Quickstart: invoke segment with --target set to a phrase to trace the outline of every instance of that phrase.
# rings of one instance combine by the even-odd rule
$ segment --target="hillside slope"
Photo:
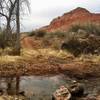
[[[56,18],[52,20],[50,24],[47,26],[42,27],[42,29],[50,32],[53,31],[59,30],[63,31],[67,31],[70,26],[77,23],[81,24],[89,22],[93,22],[99,24],[100,24],[100,13],[92,13],[85,9],[80,7],[77,8],[67,13],[63,14],[63,15]]]

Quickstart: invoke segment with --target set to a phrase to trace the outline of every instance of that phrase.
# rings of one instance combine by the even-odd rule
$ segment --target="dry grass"
[[[100,63],[100,55],[96,55],[95,53],[95,55],[89,54],[85,55],[81,55],[81,56],[74,59],[74,61],[83,62],[87,62]]]
[[[23,59],[30,60],[31,58],[35,58],[41,56],[43,57],[41,58],[47,58],[52,56],[55,57],[65,59],[69,57],[73,57],[72,56],[70,53],[60,50],[56,50],[49,48],[47,49],[22,49],[21,54],[21,56],[17,56],[5,55],[1,55],[0,58],[0,62],[14,62],[21,59],[22,61]]]
[[[61,50],[56,50],[49,48],[47,49],[38,49],[34,50],[30,49],[23,49],[22,52],[22,56],[25,57],[34,57],[35,55],[35,57],[40,55],[44,57],[47,57],[52,56],[62,58],[66,58],[71,56],[71,57],[73,56],[69,53]]]
[[[21,55],[22,56],[4,56],[0,57],[0,61],[1,67],[0,66],[1,75],[5,75],[5,76],[10,74],[11,75],[21,75],[25,74],[30,75],[36,74],[34,75],[44,75],[48,74],[61,73],[61,71],[66,72],[66,70],[67,70],[73,73],[74,76],[74,74],[79,76],[80,75],[84,77],[88,74],[89,75],[97,75],[95,74],[96,72],[98,76],[100,75],[99,73],[100,69],[99,64],[100,66],[99,60],[100,62],[100,56],[94,55],[81,55],[80,57],[74,58],[70,53],[63,51],[56,50],[49,48],[47,49],[23,49]],[[3,63],[1,63],[2,60]],[[10,62],[12,63],[9,63]],[[5,74],[2,74],[3,73]]]
[[[1,48],[0,51],[0,63],[5,62],[14,62],[18,60],[18,59],[22,59],[22,56],[18,56],[8,55],[12,53],[13,49],[11,48],[7,48],[3,50]]]
[[[0,100],[24,100],[26,98],[22,96],[12,96],[8,95],[10,96],[6,95],[2,95],[4,96],[0,96]]]
[[[22,49],[21,54],[21,56],[14,56],[4,55],[0,56],[0,62],[16,62],[18,60],[25,60],[23,59],[28,60],[32,60],[30,59],[41,57],[41,59],[45,59],[44,60],[50,57],[60,58],[61,59],[65,59],[67,61],[68,58],[70,58],[74,59],[75,62],[84,62],[88,61],[96,63],[100,63],[100,56],[98,55],[92,55],[90,54],[86,55],[82,55],[79,57],[74,58],[73,55],[66,51],[52,49],[50,48],[44,48],[40,49]]]
[[[0,62],[14,62],[18,60],[18,59],[22,59],[22,57],[20,56],[15,56],[3,55],[5,56],[0,56]]]

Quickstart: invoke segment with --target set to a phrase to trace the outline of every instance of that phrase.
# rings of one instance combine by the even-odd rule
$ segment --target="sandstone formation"
[[[58,30],[63,31],[67,31],[70,26],[77,23],[80,24],[87,23],[88,21],[88,23],[92,22],[93,23],[100,24],[100,13],[92,13],[85,9],[80,7],[79,7],[75,9],[62,15],[63,16],[60,16],[52,20],[50,24],[47,26],[42,27],[41,29],[46,30],[48,32],[57,31]]]

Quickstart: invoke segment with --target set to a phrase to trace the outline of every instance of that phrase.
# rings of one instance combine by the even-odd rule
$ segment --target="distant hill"
[[[84,8],[79,7],[75,9],[62,15],[63,16],[60,16],[52,20],[50,24],[47,26],[42,27],[41,29],[45,30],[49,32],[60,30],[61,31],[67,31],[70,26],[77,23],[82,24],[92,22],[98,24],[100,24],[100,13],[92,13],[87,10]]]

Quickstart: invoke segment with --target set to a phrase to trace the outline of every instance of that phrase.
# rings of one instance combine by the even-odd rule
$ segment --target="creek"
[[[0,78],[0,89],[2,89],[5,93],[6,95],[6,93],[11,95],[15,95],[16,93],[17,91],[17,93],[21,91],[24,91],[25,93],[25,97],[26,95],[27,100],[51,100],[52,96],[52,93],[62,85],[66,86],[70,85],[73,81],[74,80],[76,80],[84,85],[85,90],[85,93],[89,94],[87,95],[89,96],[95,96],[100,94],[100,78],[96,78],[86,79],[78,80],[74,78],[71,78],[66,75],[62,74],[57,75],[43,76],[29,76],[13,77],[6,77]]]

